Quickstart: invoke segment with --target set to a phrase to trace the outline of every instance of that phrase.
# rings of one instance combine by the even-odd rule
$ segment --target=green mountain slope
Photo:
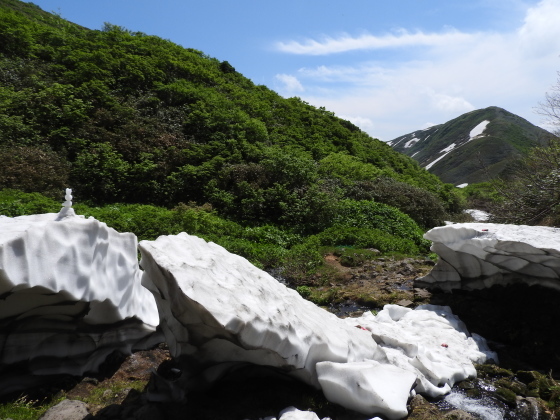
[[[537,127],[520,117],[498,107],[489,107],[467,113],[444,124],[437,125],[424,130],[419,130],[397,138],[389,142],[393,149],[412,157],[432,173],[440,177],[443,181],[455,184],[474,183],[488,181],[488,177],[505,176],[516,160],[534,146],[546,144],[552,136],[549,132]]]
[[[166,40],[107,24],[102,30],[90,30],[43,11],[35,5],[14,0],[0,0],[0,155],[3,165],[0,175],[0,188],[14,188],[28,192],[35,191],[58,197],[63,187],[73,187],[75,199],[99,204],[119,202],[156,204],[171,207],[180,203],[210,204],[222,215],[244,223],[313,224],[322,214],[327,218],[332,204],[347,198],[384,200],[389,194],[379,190],[374,180],[391,179],[392,186],[411,196],[422,191],[429,201],[440,200],[445,209],[454,210],[457,201],[450,188],[410,159],[323,108],[316,108],[297,98],[286,99],[262,85],[256,85],[235,70],[230,63],[209,57],[200,51],[182,47]],[[406,198],[390,205],[406,207]]]

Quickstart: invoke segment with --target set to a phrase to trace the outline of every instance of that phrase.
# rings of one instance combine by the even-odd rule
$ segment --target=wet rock
[[[510,370],[506,369],[494,364],[480,364],[476,366],[476,368],[479,375],[484,378],[491,378],[489,379],[504,377],[513,377],[514,373]]]
[[[40,420],[83,420],[91,417],[87,404],[81,401],[71,400],[64,400],[52,407],[43,414],[40,418]]]
[[[420,395],[415,395],[410,402],[409,406],[409,410],[410,414],[407,418],[409,420],[442,420],[445,418],[442,412],[434,405],[428,402],[425,398]]]
[[[493,383],[497,387],[503,387],[508,389],[518,395],[524,396],[527,392],[527,386],[523,383],[518,381],[513,378],[502,378]]]
[[[476,420],[476,418],[470,414],[462,410],[452,410],[452,411],[445,413],[444,417],[442,417],[446,420]]]
[[[547,420],[553,418],[549,412],[546,406],[543,401],[536,398],[528,397],[529,398],[517,397],[517,412],[520,418],[527,419],[532,419]]]
[[[467,381],[463,381],[458,384],[457,385],[459,389],[467,390],[474,389],[475,387],[473,382],[469,380],[465,380]]]
[[[516,407],[517,403],[517,396],[514,392],[507,388],[503,387],[499,387],[498,389],[497,387],[495,394],[498,399],[512,407]]]

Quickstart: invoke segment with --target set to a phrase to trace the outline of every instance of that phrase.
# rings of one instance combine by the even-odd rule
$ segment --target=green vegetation
[[[557,226],[560,222],[560,140],[556,139],[551,141],[547,147],[535,147],[521,162],[512,173],[511,178],[505,181],[501,180],[494,181],[492,185],[503,199],[494,202],[490,209],[494,222],[505,223]]]
[[[246,226],[222,217],[210,206],[197,206],[193,203],[178,205],[171,209],[145,204],[108,204],[103,207],[77,203],[73,206],[77,213],[86,217],[92,216],[121,232],[133,232],[142,240],[155,240],[158,236],[186,232],[216,243],[230,251],[246,258],[256,265],[265,269],[281,268],[284,276],[297,284],[317,272],[324,264],[321,248],[329,247],[354,246],[358,248],[376,248],[384,254],[399,253],[413,255],[428,252],[428,242],[422,239],[422,231],[412,219],[393,207],[369,201],[342,200],[333,210],[333,217],[325,229],[314,235],[300,235],[289,229],[271,225]],[[60,211],[61,204],[38,193],[26,193],[15,190],[0,190],[0,214],[13,217],[22,215]]]
[[[73,187],[75,201],[95,207],[115,204],[124,213],[141,213],[150,218],[146,205],[164,207],[173,212],[173,222],[160,213],[162,227],[147,227],[139,218],[136,226],[129,225],[124,216],[115,222],[119,229],[133,230],[142,237],[174,231],[169,227],[179,225],[176,207],[187,202],[190,209],[212,206],[212,216],[253,228],[267,226],[302,236],[317,234],[329,227],[343,200],[373,200],[396,207],[426,229],[441,223],[446,212],[459,212],[460,203],[451,186],[444,184],[413,161],[323,108],[316,108],[298,98],[284,98],[262,85],[256,85],[236,71],[233,65],[163,39],[108,24],[101,30],[89,30],[43,11],[35,5],[14,0],[0,0],[0,157],[3,163],[0,187],[39,193],[58,200],[64,187]],[[235,246],[249,254],[257,252],[238,239]]]
[[[45,411],[52,406],[61,401],[61,399],[58,399],[49,403],[42,403],[38,401],[34,401],[30,400],[25,397],[19,397],[17,400],[0,404],[0,418],[4,419],[21,420],[35,420],[45,413]]]

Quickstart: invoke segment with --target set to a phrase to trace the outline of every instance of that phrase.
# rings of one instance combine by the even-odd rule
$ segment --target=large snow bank
[[[141,274],[137,261],[137,238],[131,233],[120,234],[100,221],[76,216],[72,208],[66,207],[59,213],[10,218],[0,215],[0,394],[18,389],[29,381],[25,374],[47,375],[64,373],[78,375],[88,371],[95,371],[108,355],[116,350],[126,352],[148,345],[159,319],[153,296],[140,283]],[[25,363],[15,375],[8,373],[9,365]]]
[[[560,290],[560,229],[536,226],[525,226],[482,223],[465,223],[436,227],[423,236],[434,243],[431,248],[440,257],[432,272],[417,281],[416,285],[420,287],[437,287],[443,290],[463,289],[470,290],[490,287],[496,284],[524,283],[530,285],[539,285]]]
[[[324,390],[327,398],[353,410],[369,415],[380,414],[392,420],[406,416],[406,402],[412,387],[428,396],[444,395],[455,382],[476,374],[473,362],[483,363],[488,357],[483,339],[470,336],[464,327],[445,307],[426,307],[415,311],[389,304],[377,317],[370,313],[360,318],[342,320],[307,301],[243,258],[228,252],[218,245],[182,233],[175,236],[163,236],[154,241],[142,241],[139,245],[142,255],[141,265],[145,270],[142,283],[154,293],[161,317],[161,325],[173,356],[182,361],[186,386],[195,387],[214,380],[241,363],[249,363],[276,368]]]

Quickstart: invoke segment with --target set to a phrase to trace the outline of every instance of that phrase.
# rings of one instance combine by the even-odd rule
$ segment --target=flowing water
[[[468,396],[466,391],[454,386],[452,391],[436,404],[441,410],[445,411],[453,409],[458,409],[469,413],[479,420],[539,420],[539,408],[535,398],[518,399],[517,406],[513,407],[507,405],[496,397],[494,386],[486,381],[477,379],[473,381],[475,389],[478,391],[478,396],[474,397]]]

